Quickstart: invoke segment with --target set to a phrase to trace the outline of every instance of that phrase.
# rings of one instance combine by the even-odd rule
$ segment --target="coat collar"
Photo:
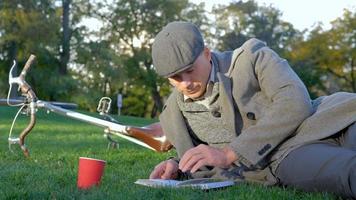
[[[218,53],[212,52],[212,60],[215,65],[217,69],[217,77],[220,83],[219,90],[219,104],[221,104],[224,121],[228,124],[230,129],[236,133],[236,131],[241,129],[242,124],[236,124],[236,117],[241,117],[236,109],[238,109],[236,105],[235,107],[232,95],[231,72],[235,65],[236,60],[243,51],[242,47],[230,52]],[[241,121],[241,119],[237,119],[237,121]]]
[[[224,121],[225,121],[231,131],[236,132],[235,115],[235,111],[233,103],[232,94],[232,92],[231,79],[223,74],[219,72],[218,71],[217,76],[220,84],[219,87],[219,104],[221,105],[222,113],[222,117]]]

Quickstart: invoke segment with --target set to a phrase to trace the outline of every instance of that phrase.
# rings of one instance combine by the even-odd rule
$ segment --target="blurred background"
[[[331,19],[325,18],[326,22],[308,17],[307,12],[320,13],[333,7],[326,2],[320,1],[301,2],[279,1],[251,1],[150,0],[0,0],[0,98],[6,98],[8,89],[8,73],[13,61],[17,60],[20,71],[30,54],[37,55],[37,61],[28,74],[27,79],[41,100],[75,102],[84,110],[95,111],[98,100],[103,96],[111,97],[116,105],[118,93],[122,96],[122,105],[121,114],[150,118],[154,118],[158,116],[171,89],[168,82],[155,74],[151,58],[151,47],[154,37],[169,21],[181,20],[193,22],[200,28],[205,38],[207,46],[216,51],[233,50],[250,38],[255,37],[264,41],[273,49],[288,61],[304,82],[313,98],[339,91],[356,92],[356,4],[342,8],[338,15]],[[299,22],[293,21],[293,14],[300,17]],[[330,1],[340,7],[340,1]],[[279,10],[287,7],[291,10]]]

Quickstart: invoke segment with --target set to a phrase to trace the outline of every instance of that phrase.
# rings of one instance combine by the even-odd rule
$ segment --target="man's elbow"
[[[292,113],[291,112],[292,116],[294,112],[294,114],[296,122],[300,122],[300,123],[313,114],[313,110],[312,105],[310,99],[302,98],[300,99],[294,99],[293,102],[294,102],[292,106],[288,109],[290,109]]]

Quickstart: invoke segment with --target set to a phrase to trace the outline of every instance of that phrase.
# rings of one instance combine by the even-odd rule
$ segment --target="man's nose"
[[[191,84],[192,82],[190,77],[186,75],[183,75],[182,74],[180,83],[183,87],[188,88]]]
[[[181,87],[186,88],[184,89],[189,89],[191,84],[191,82],[187,81],[181,81],[180,83]]]

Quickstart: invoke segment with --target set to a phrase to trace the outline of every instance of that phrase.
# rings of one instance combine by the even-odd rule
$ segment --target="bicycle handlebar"
[[[36,57],[35,55],[31,54],[25,65],[20,74],[21,75],[19,76],[24,78],[25,77],[27,72],[33,63]]]
[[[33,63],[36,57],[32,54],[27,61],[19,77],[13,77],[12,73],[15,66],[16,66],[16,62],[14,62],[9,74],[9,81],[10,87],[11,87],[13,83],[18,85],[21,92],[23,96],[25,96],[27,100],[28,103],[29,101],[30,115],[30,121],[26,128],[21,132],[19,138],[9,138],[9,142],[10,144],[17,143],[19,144],[25,156],[27,157],[29,156],[29,152],[25,145],[25,139],[27,135],[28,135],[35,125],[36,121],[36,106],[35,104],[37,100],[37,97],[35,93],[27,82],[26,83],[25,77],[27,72]]]

